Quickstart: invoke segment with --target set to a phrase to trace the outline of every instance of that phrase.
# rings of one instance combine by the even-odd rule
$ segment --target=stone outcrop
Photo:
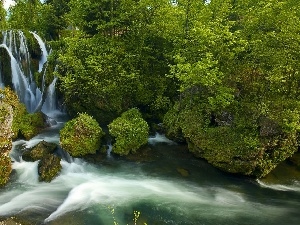
[[[8,104],[5,103],[3,99],[6,97],[4,95],[0,95],[0,130],[1,128],[0,137],[0,186],[4,185],[8,182],[10,174],[12,170],[11,166],[11,162],[10,158],[8,154],[11,149],[12,145],[12,135],[13,135],[11,127],[12,127],[13,117],[13,111],[12,107]]]

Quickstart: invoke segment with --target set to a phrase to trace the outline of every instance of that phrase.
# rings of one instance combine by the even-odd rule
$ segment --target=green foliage
[[[299,80],[299,25],[299,5],[292,1],[280,1],[274,0],[262,1],[223,1],[215,0],[197,12],[187,8],[187,23],[185,39],[175,55],[175,64],[171,68],[171,77],[177,79],[180,85],[180,101],[165,116],[164,122],[168,129],[168,136],[184,136],[189,144],[191,150],[197,155],[206,159],[214,165],[226,171],[251,175],[259,177],[264,176],[274,168],[280,162],[291,156],[298,149],[297,138],[299,130]]]
[[[100,147],[102,137],[104,133],[99,125],[96,120],[87,114],[83,113],[75,118],[67,122],[63,128],[60,132],[60,143],[63,149],[67,151],[70,155],[76,157],[83,156],[87,154],[94,154]]]
[[[38,8],[41,4],[39,0],[19,0],[16,5],[10,8],[9,11],[8,15],[9,15],[8,19],[9,27],[13,29],[31,30],[35,30],[38,26],[38,21],[39,17]]]
[[[3,6],[3,2],[1,0],[0,9],[0,30],[5,30],[7,25],[6,18],[6,11]]]
[[[113,146],[112,151],[120,155],[127,155],[130,153],[134,153],[143,145],[147,143],[148,139],[149,132],[149,128],[147,123],[142,117],[138,109],[134,108],[123,113],[120,117],[116,118],[113,122],[108,125],[109,132],[115,139],[115,143]]]
[[[21,0],[11,12],[9,19],[10,27],[36,30],[56,41],[51,43],[54,51],[50,59],[48,78],[58,76],[58,84],[69,113],[74,116],[79,112],[86,112],[100,122],[107,124],[127,110],[136,107],[140,109],[144,118],[158,122],[164,117],[164,123],[167,128],[167,135],[179,141],[187,141],[191,149],[195,154],[205,158],[214,165],[227,171],[258,176],[263,176],[281,161],[293,154],[297,149],[297,142],[300,125],[299,85],[300,33],[300,4],[294,0],[281,1],[277,0],[244,0],[240,1],[224,0],[214,0],[207,4],[203,1],[181,0],[175,6],[164,0],[110,0],[90,1],[69,0],[65,1],[47,0],[44,5],[34,1]],[[114,147],[123,154],[128,154],[122,147]],[[18,105],[18,115],[23,115],[24,109]],[[125,137],[117,145],[126,146]],[[1,57],[7,58],[7,54],[0,51]],[[2,69],[9,70],[6,65],[0,65]],[[21,120],[16,117],[17,123],[22,124]],[[57,71],[52,75],[57,62]],[[14,124],[15,133],[19,130]]]

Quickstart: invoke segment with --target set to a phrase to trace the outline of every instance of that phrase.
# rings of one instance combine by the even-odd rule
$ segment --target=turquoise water
[[[149,145],[144,156],[127,159],[108,154],[93,163],[78,159],[67,158],[61,162],[63,168],[61,174],[50,183],[39,183],[37,175],[37,162],[25,162],[19,159],[20,146],[31,146],[41,140],[58,143],[58,131],[64,123],[59,123],[28,142],[20,141],[15,142],[11,155],[14,160],[13,167],[15,172],[9,185],[4,189],[0,189],[0,216],[10,216],[15,215],[33,224],[97,224],[101,225],[118,224],[134,224],[134,211],[141,212],[136,224],[151,224],[221,225],[286,224],[300,224],[300,183],[297,169],[288,167],[286,175],[282,167],[279,172],[270,175],[270,179],[256,180],[224,173],[212,167],[203,160],[197,159],[187,153],[186,146],[177,145],[169,141],[163,136],[157,135],[149,139]],[[292,177],[290,171],[294,171]]]

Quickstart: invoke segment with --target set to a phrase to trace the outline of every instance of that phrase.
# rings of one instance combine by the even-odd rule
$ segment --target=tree
[[[3,0],[1,0],[0,3],[1,4],[0,7],[0,29],[2,30],[6,29],[7,24],[6,23],[6,11],[3,6]]]

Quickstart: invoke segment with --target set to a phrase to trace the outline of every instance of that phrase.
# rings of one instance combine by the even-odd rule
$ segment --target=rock
[[[101,148],[101,139],[104,135],[104,133],[99,125],[95,119],[90,116],[86,114],[82,113],[77,117],[67,122],[60,132],[60,142],[62,149],[68,152],[71,156],[76,157],[83,156],[89,154],[95,154],[97,150]]]
[[[266,117],[261,117],[259,120],[259,130],[260,136],[265,137],[269,137],[280,134],[281,131],[279,125],[272,120]]]
[[[183,168],[177,168],[177,172],[181,174],[180,175],[184,177],[188,177],[190,175],[188,170],[187,170]]]
[[[147,144],[148,140],[149,132],[149,127],[146,121],[142,117],[142,115],[138,109],[132,108],[121,114],[122,115],[111,122],[108,126],[109,132],[115,139],[115,143],[113,144],[112,151],[119,155],[127,155],[130,153],[136,153],[143,145]]]
[[[291,161],[293,165],[294,164],[296,167],[300,168],[300,152],[295,153],[291,158],[289,158],[290,163]]]
[[[38,169],[39,179],[41,181],[50,182],[58,175],[62,168],[61,164],[60,163],[61,159],[57,156],[55,155],[47,154],[41,159],[38,165]]]
[[[8,154],[11,149],[12,145],[12,137],[13,135],[11,127],[12,127],[13,115],[13,111],[11,106],[2,101],[5,97],[0,98],[0,125],[1,129],[0,138],[0,186],[4,185],[8,182],[12,169],[10,157],[9,158]]]
[[[56,150],[57,146],[57,145],[53,143],[49,143],[43,140],[43,141],[40,142],[35,146],[31,149],[24,152],[22,156],[23,160],[33,162],[41,159],[46,155],[53,153]]]

